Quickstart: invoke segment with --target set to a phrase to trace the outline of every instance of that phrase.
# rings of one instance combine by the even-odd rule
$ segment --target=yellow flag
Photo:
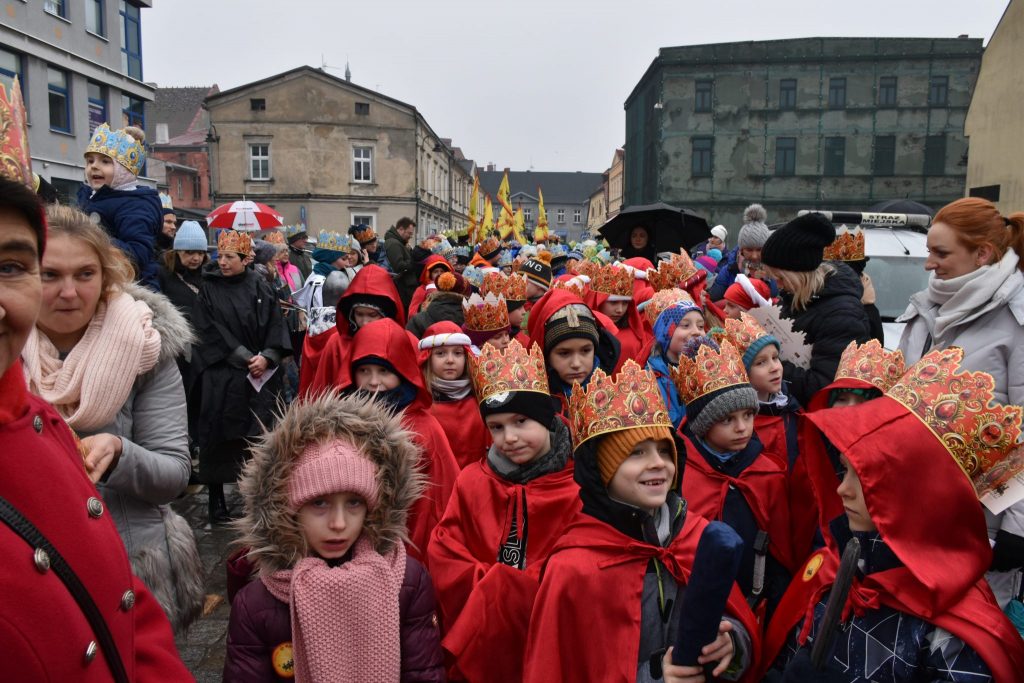
[[[513,215],[513,210],[510,203],[510,185],[507,171],[503,176],[497,194],[497,198],[503,209],[508,212],[509,217]]]
[[[497,226],[501,240],[507,239],[512,235],[514,227],[514,212],[510,203],[510,186],[507,171],[503,176],[497,194],[497,198],[500,204],[500,211]]]
[[[477,203],[479,188],[479,177],[475,174],[469,202],[469,215],[468,238],[470,244],[475,244],[477,240],[478,221],[477,214]]]
[[[478,234],[478,241],[481,242],[487,237],[494,228],[493,207],[491,197],[487,194],[485,194],[484,214],[483,221]]]
[[[523,210],[520,206],[515,212],[513,224],[513,234],[517,242],[521,244],[525,243],[524,233],[525,229],[525,222]]]
[[[544,204],[542,190],[538,186],[538,215],[537,226],[535,230],[534,237],[535,242],[539,242],[545,240],[549,237],[548,226],[548,221]]]

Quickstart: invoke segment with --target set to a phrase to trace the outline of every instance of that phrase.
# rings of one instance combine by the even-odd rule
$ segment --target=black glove
[[[819,670],[814,669],[811,663],[809,646],[799,649],[787,666],[783,674],[782,683],[830,683],[833,679],[827,668]]]

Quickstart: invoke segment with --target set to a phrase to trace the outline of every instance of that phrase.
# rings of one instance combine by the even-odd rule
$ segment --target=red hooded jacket
[[[620,344],[620,365],[630,358],[641,365],[645,365],[653,346],[654,336],[649,326],[645,324],[637,308],[637,302],[634,296],[622,321],[623,327],[613,322],[614,332]],[[601,307],[609,298],[608,294],[593,291],[587,288],[585,302],[592,311],[599,312]],[[634,280],[634,282],[646,282],[639,280]]]
[[[452,267],[443,256],[434,253],[425,260],[420,276],[420,284],[414,292],[409,306],[408,317],[410,318],[418,313],[421,306],[426,298],[427,292],[426,288],[432,281],[429,274],[432,269],[438,266],[443,266],[447,272],[454,272]]]

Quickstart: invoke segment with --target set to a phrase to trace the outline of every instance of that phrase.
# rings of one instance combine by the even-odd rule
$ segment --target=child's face
[[[781,391],[783,376],[783,369],[777,347],[773,344],[769,344],[754,357],[748,372],[750,383],[758,394],[760,400],[766,400],[771,395]]]
[[[231,277],[241,274],[245,268],[245,262],[242,256],[234,252],[220,251],[218,254],[218,265],[222,274],[226,277]]]
[[[636,444],[627,459],[621,464],[609,483],[608,488],[609,494],[617,500],[650,511],[660,508],[664,503],[675,475],[675,467],[671,444],[666,438],[656,441],[648,439]]]
[[[530,301],[540,298],[544,294],[546,290],[531,280],[528,280],[526,287],[526,296]]]
[[[464,376],[466,362],[465,351],[462,347],[440,347],[433,350],[430,357],[431,369],[434,376],[446,380],[455,380]]]
[[[388,391],[397,388],[401,381],[400,377],[389,369],[374,363],[366,363],[357,368],[355,374],[355,383],[358,388],[373,392],[382,391]]]
[[[610,318],[617,325],[628,310],[630,301],[615,301],[607,300],[599,306],[599,310]]]
[[[841,466],[844,470],[842,480],[837,490],[838,494],[843,502],[851,531],[857,531],[866,532],[875,531],[876,527],[867,509],[861,483],[857,474],[851,466],[846,456],[841,454],[840,459]]]
[[[523,319],[526,311],[525,306],[520,306],[514,310],[510,310],[508,314],[510,325],[516,328],[521,328]]]
[[[439,275],[447,271],[447,269],[440,265],[438,265],[431,268],[428,275],[429,280],[432,281]]]
[[[95,190],[105,185],[112,185],[115,167],[115,163],[111,157],[93,152],[85,154],[85,174],[86,180],[90,187]]]
[[[671,337],[668,352],[669,357],[673,362],[677,362],[684,346],[688,340],[703,335],[705,330],[705,323],[703,315],[697,311],[691,311],[685,315],[674,329]]]
[[[830,407],[845,407],[858,405],[866,401],[866,397],[860,395],[853,392],[845,391],[841,391],[833,401]]]
[[[570,386],[575,382],[584,383],[593,371],[595,349],[592,341],[588,339],[569,339],[556,344],[548,355],[549,364],[563,382]]]
[[[498,350],[504,350],[510,343],[509,331],[501,331],[490,338],[486,343],[487,344],[492,346]]]
[[[367,513],[367,504],[361,496],[348,492],[336,492],[312,500],[304,504],[298,511],[298,520],[311,555],[315,555],[326,560],[339,559],[348,552],[361,534]]]
[[[384,316],[376,309],[364,306],[355,305],[352,310],[353,318],[355,322],[357,329],[361,329],[371,322],[382,319]]]
[[[487,416],[485,422],[498,452],[509,461],[518,466],[526,464],[551,450],[550,432],[547,427],[533,419],[517,413],[498,413]]]
[[[711,427],[704,439],[714,450],[721,452],[735,452],[742,451],[748,444],[753,434],[754,428],[754,411],[749,409],[734,411]]]
[[[724,312],[727,318],[734,319],[740,319],[741,313],[745,311],[742,307],[728,300],[725,300],[723,306]]]

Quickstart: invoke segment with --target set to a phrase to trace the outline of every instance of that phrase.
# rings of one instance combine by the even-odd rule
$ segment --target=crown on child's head
[[[591,291],[602,293],[621,300],[632,300],[634,276],[631,270],[620,266],[608,265],[599,268],[596,274],[591,280],[589,284]]]
[[[252,255],[252,239],[248,233],[231,230],[224,230],[218,234],[218,251],[229,252],[235,253],[244,256],[248,256]]]
[[[906,371],[904,357],[902,351],[891,351],[884,348],[878,340],[873,339],[859,346],[856,341],[851,341],[843,353],[834,380],[847,379],[857,380],[871,385],[884,393],[903,377]]]
[[[361,224],[351,231],[352,236],[359,242],[361,246],[369,244],[378,238],[372,226]]]
[[[528,351],[514,338],[504,350],[500,350],[490,344],[485,344],[478,357],[470,356],[470,373],[476,397],[480,403],[497,395],[510,392],[528,391],[548,396],[549,390],[542,349],[535,342]]]
[[[487,259],[493,258],[501,249],[501,244],[495,237],[491,236],[485,239],[480,245],[478,252],[482,258]]]
[[[583,301],[585,297],[586,283],[579,276],[574,278],[558,279],[552,282],[551,289],[559,289],[569,291]]]
[[[514,273],[507,277],[504,284],[503,294],[507,302],[525,302],[527,299],[526,289],[527,283],[525,277]]]
[[[488,292],[484,298],[478,294],[474,294],[462,302],[464,313],[464,322],[466,329],[479,332],[502,330],[510,327],[507,305],[503,296]]]
[[[501,271],[489,272],[484,275],[482,284],[479,288],[481,297],[485,297],[488,294],[492,294],[495,296],[503,295],[506,277]]]
[[[670,374],[684,404],[689,404],[708,394],[731,386],[749,384],[748,378],[741,356],[736,348],[729,341],[724,341],[718,351],[707,345],[703,345],[697,350],[694,360],[682,354],[677,368],[670,368]]]
[[[647,269],[647,280],[656,291],[678,287],[697,274],[698,270],[689,255],[682,253],[671,255],[670,261],[659,261],[657,270]]]
[[[994,398],[994,378],[987,373],[961,370],[964,352],[959,346],[944,349],[931,351],[919,361],[885,394],[903,405],[926,425],[972,481],[998,467],[1016,445],[1021,432],[1022,407],[998,404]]]
[[[588,277],[592,280],[600,269],[602,265],[590,260],[584,260],[575,264],[574,271],[578,275],[584,275]]]
[[[577,381],[572,388],[569,403],[569,411],[574,450],[589,439],[600,435],[631,428],[661,426],[672,429],[672,423],[657,384],[656,378],[652,372],[644,369],[632,360],[626,360],[619,373],[612,378],[599,368],[594,371],[585,390]]]
[[[145,162],[146,156],[144,145],[125,129],[114,131],[109,128],[108,124],[103,123],[96,128],[84,153],[98,153],[109,157],[121,165],[133,175],[137,176]]]
[[[823,260],[848,261],[857,261],[865,259],[865,237],[864,232],[860,225],[849,226],[843,225],[836,229],[836,238],[830,245],[824,248],[823,255]]]
[[[318,236],[317,247],[323,249],[348,254],[353,253],[359,249],[358,244],[354,244],[352,236],[348,234],[335,231],[321,231]]]
[[[676,287],[658,291],[644,304],[643,313],[652,328],[661,314],[665,310],[679,302],[693,302],[692,296],[684,290]]]
[[[758,340],[765,337],[770,336],[755,318],[746,312],[742,312],[739,319],[730,318],[725,321],[724,338],[735,346],[741,357],[747,352],[748,348]]]
[[[286,245],[286,240],[284,234],[275,230],[270,230],[268,231],[263,231],[262,238],[267,243],[278,245]]]

